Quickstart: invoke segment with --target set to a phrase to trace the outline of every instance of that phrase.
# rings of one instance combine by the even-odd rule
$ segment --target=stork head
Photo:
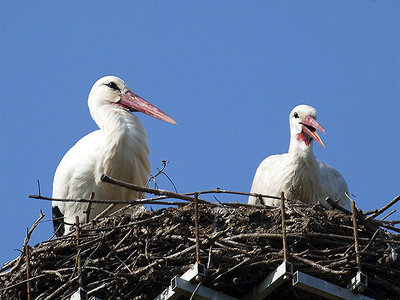
[[[311,144],[312,140],[316,140],[321,146],[325,147],[323,143],[316,130],[319,130],[325,133],[324,129],[316,120],[317,114],[316,109],[310,106],[306,105],[297,105],[291,112],[289,118],[291,137],[293,139],[295,139],[301,144],[308,148]]]
[[[97,107],[101,107],[105,108],[110,107],[116,108],[130,112],[136,112],[138,111],[144,113],[161,120],[174,124],[177,124],[173,119],[156,107],[131,91],[123,80],[115,76],[106,76],[96,81],[91,90],[89,96],[88,104],[93,117],[94,117],[93,113]]]

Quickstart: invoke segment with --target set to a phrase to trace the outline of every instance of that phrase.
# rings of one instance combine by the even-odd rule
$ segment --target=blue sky
[[[29,199],[28,194],[37,194],[37,179],[41,181],[42,195],[51,196],[53,175],[62,156],[80,138],[97,128],[87,109],[87,97],[93,83],[102,76],[115,75],[124,79],[133,91],[171,115],[179,124],[174,126],[141,114],[140,119],[148,131],[152,174],[161,166],[162,159],[169,161],[166,171],[181,192],[220,188],[248,192],[256,169],[266,156],[287,151],[289,139],[288,114],[294,106],[304,103],[314,106],[318,112],[318,120],[328,133],[321,136],[327,148],[315,145],[315,156],[339,170],[346,180],[358,206],[365,210],[381,207],[399,193],[400,179],[400,122],[400,1],[284,1],[112,1],[1,1],[0,14],[0,79],[1,187],[0,212],[0,264],[19,255],[14,249],[21,248],[26,231],[38,217],[40,208],[51,219],[51,202]],[[32,236],[31,245],[51,237],[51,222],[41,224]],[[232,196],[219,196],[220,200],[247,202],[246,197]],[[167,180],[159,178],[159,186],[165,190],[174,188]],[[390,219],[400,219],[399,211]]]

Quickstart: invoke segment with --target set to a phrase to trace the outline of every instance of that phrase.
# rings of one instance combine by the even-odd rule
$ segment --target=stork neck
[[[109,105],[104,105],[97,108],[94,114],[91,110],[91,113],[93,118],[96,123],[104,133],[104,134],[110,138],[109,140],[117,140],[125,135],[133,132],[132,128],[142,127],[139,120],[135,116],[129,112],[113,106]]]
[[[293,134],[295,135],[291,135],[291,138],[288,153],[293,156],[300,157],[305,159],[316,160],[313,150],[313,141],[311,141],[308,145],[302,140],[298,138],[297,134]]]
[[[148,154],[147,140],[145,130],[137,117],[130,113],[117,107],[112,107],[108,106],[103,110],[96,110],[95,116],[92,115],[95,121],[99,125],[103,138],[103,143],[98,160],[96,175],[96,182],[101,182],[100,176],[104,173],[113,176],[113,170],[130,170],[130,164],[137,164],[135,158],[140,157],[146,166],[148,166],[148,162],[147,158]],[[128,180],[131,175],[127,175],[126,180]]]

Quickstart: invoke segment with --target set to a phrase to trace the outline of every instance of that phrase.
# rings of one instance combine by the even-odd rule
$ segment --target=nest
[[[41,243],[29,249],[29,260],[18,258],[2,267],[0,296],[9,299],[27,299],[27,261],[29,274],[30,296],[34,299],[68,298],[81,285],[90,295],[105,299],[153,299],[168,287],[173,276],[180,276],[191,267],[196,260],[195,222],[192,203],[180,207],[142,212],[134,216],[122,213],[80,226],[78,235],[72,234]],[[281,213],[279,208],[229,207],[214,207],[199,203],[199,220],[200,262],[208,266],[208,271],[202,285],[238,298],[247,294],[271,272],[281,264],[283,259]],[[311,206],[299,203],[289,203],[286,208],[287,259],[294,265],[295,269],[346,288],[358,271],[354,243],[352,217],[348,215],[316,205]],[[358,224],[358,239],[362,272],[368,276],[368,287],[362,294],[375,298],[399,299],[400,289],[397,281],[400,276],[400,260],[397,256],[400,250],[400,235],[389,232],[373,222],[360,217]],[[288,285],[270,297],[276,299],[302,297],[301,292]]]

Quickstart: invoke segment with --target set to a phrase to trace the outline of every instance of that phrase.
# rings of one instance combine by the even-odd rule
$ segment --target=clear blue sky
[[[266,156],[287,151],[289,139],[288,114],[294,106],[304,103],[316,107],[319,121],[328,133],[322,136],[326,149],[316,144],[314,148],[318,158],[338,169],[345,178],[359,207],[365,210],[381,207],[399,193],[400,188],[400,117],[400,1],[274,1],[1,1],[0,14],[1,170],[0,229],[0,264],[17,256],[16,248],[21,248],[26,231],[38,217],[40,208],[51,219],[51,202],[29,199],[28,194],[37,194],[37,178],[41,181],[42,195],[51,196],[53,175],[62,156],[79,138],[96,129],[87,109],[87,97],[93,82],[105,75],[116,75],[124,79],[132,90],[171,115],[179,124],[174,126],[141,114],[140,118],[147,129],[153,174],[163,159],[169,161],[167,172],[180,192],[220,188],[249,192],[256,167]],[[32,237],[31,246],[51,236],[51,222],[40,224]],[[246,202],[246,197],[220,197],[219,199]],[[173,189],[168,181],[160,179],[159,184],[162,189]],[[400,219],[400,211],[391,218]]]

